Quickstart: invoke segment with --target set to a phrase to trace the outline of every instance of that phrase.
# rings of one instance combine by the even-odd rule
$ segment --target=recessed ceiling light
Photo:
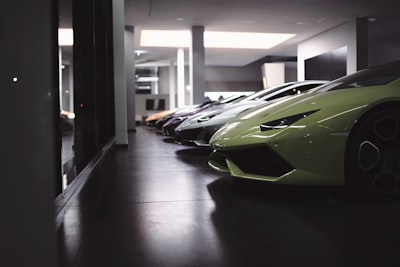
[[[295,34],[273,33],[260,33],[238,32],[227,32],[205,31],[204,36],[204,46],[207,48],[230,48],[253,49],[269,49],[295,36]],[[160,47],[189,47],[191,42],[191,36],[190,31],[147,30],[141,30],[140,44],[141,46]]]

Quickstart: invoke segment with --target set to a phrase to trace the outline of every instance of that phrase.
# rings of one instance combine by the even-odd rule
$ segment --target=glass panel
[[[62,169],[63,189],[64,191],[76,176],[76,170],[74,160],[75,156],[74,151],[74,121],[75,117],[74,108],[74,93],[73,70],[73,43],[72,20],[72,0],[59,0],[59,53],[60,69],[59,74],[60,88],[60,123],[62,143],[62,151],[61,155]],[[66,44],[65,40],[69,40]]]

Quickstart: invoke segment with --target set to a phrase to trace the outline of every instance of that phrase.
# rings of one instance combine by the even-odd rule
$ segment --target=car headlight
[[[205,122],[216,116],[218,114],[215,114],[211,115],[199,118],[197,121],[199,123]]]
[[[67,116],[68,118],[72,120],[75,119],[75,113],[69,113]]]
[[[318,111],[319,109],[318,110],[314,110],[294,115],[290,116],[280,119],[260,124],[260,130],[262,131],[266,131],[276,129],[281,129],[289,127],[289,126],[297,121],[310,115]]]

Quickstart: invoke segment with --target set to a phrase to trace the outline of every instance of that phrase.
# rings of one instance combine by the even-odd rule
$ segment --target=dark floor
[[[400,202],[392,200],[353,198],[341,188],[314,188],[278,186],[259,182],[237,182],[230,177],[214,171],[207,166],[206,159],[210,150],[174,144],[171,140],[144,126],[138,126],[137,131],[129,134],[129,147],[115,149],[91,178],[80,194],[69,202],[65,209],[64,221],[59,230],[61,258],[61,267],[71,267],[136,266],[140,267],[225,266],[280,266],[308,267],[377,266],[381,267],[400,266]]]

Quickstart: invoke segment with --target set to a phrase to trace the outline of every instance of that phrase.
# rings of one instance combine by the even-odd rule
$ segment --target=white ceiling
[[[371,34],[380,39],[387,38],[398,44],[400,33],[400,22],[398,12],[395,7],[398,0],[262,0],[125,0],[125,17],[126,25],[134,26],[136,49],[148,50],[148,53],[136,58],[138,62],[167,62],[176,58],[176,49],[170,48],[166,49],[142,47],[139,46],[139,34],[141,29],[159,29],[190,30],[192,26],[199,25],[204,26],[207,31],[228,31],[294,33],[295,37],[274,48],[267,50],[235,49],[206,49],[206,65],[225,66],[243,66],[265,57],[284,56],[295,56],[298,43],[317,34],[330,29],[357,17],[367,17],[376,19],[371,28]]]

